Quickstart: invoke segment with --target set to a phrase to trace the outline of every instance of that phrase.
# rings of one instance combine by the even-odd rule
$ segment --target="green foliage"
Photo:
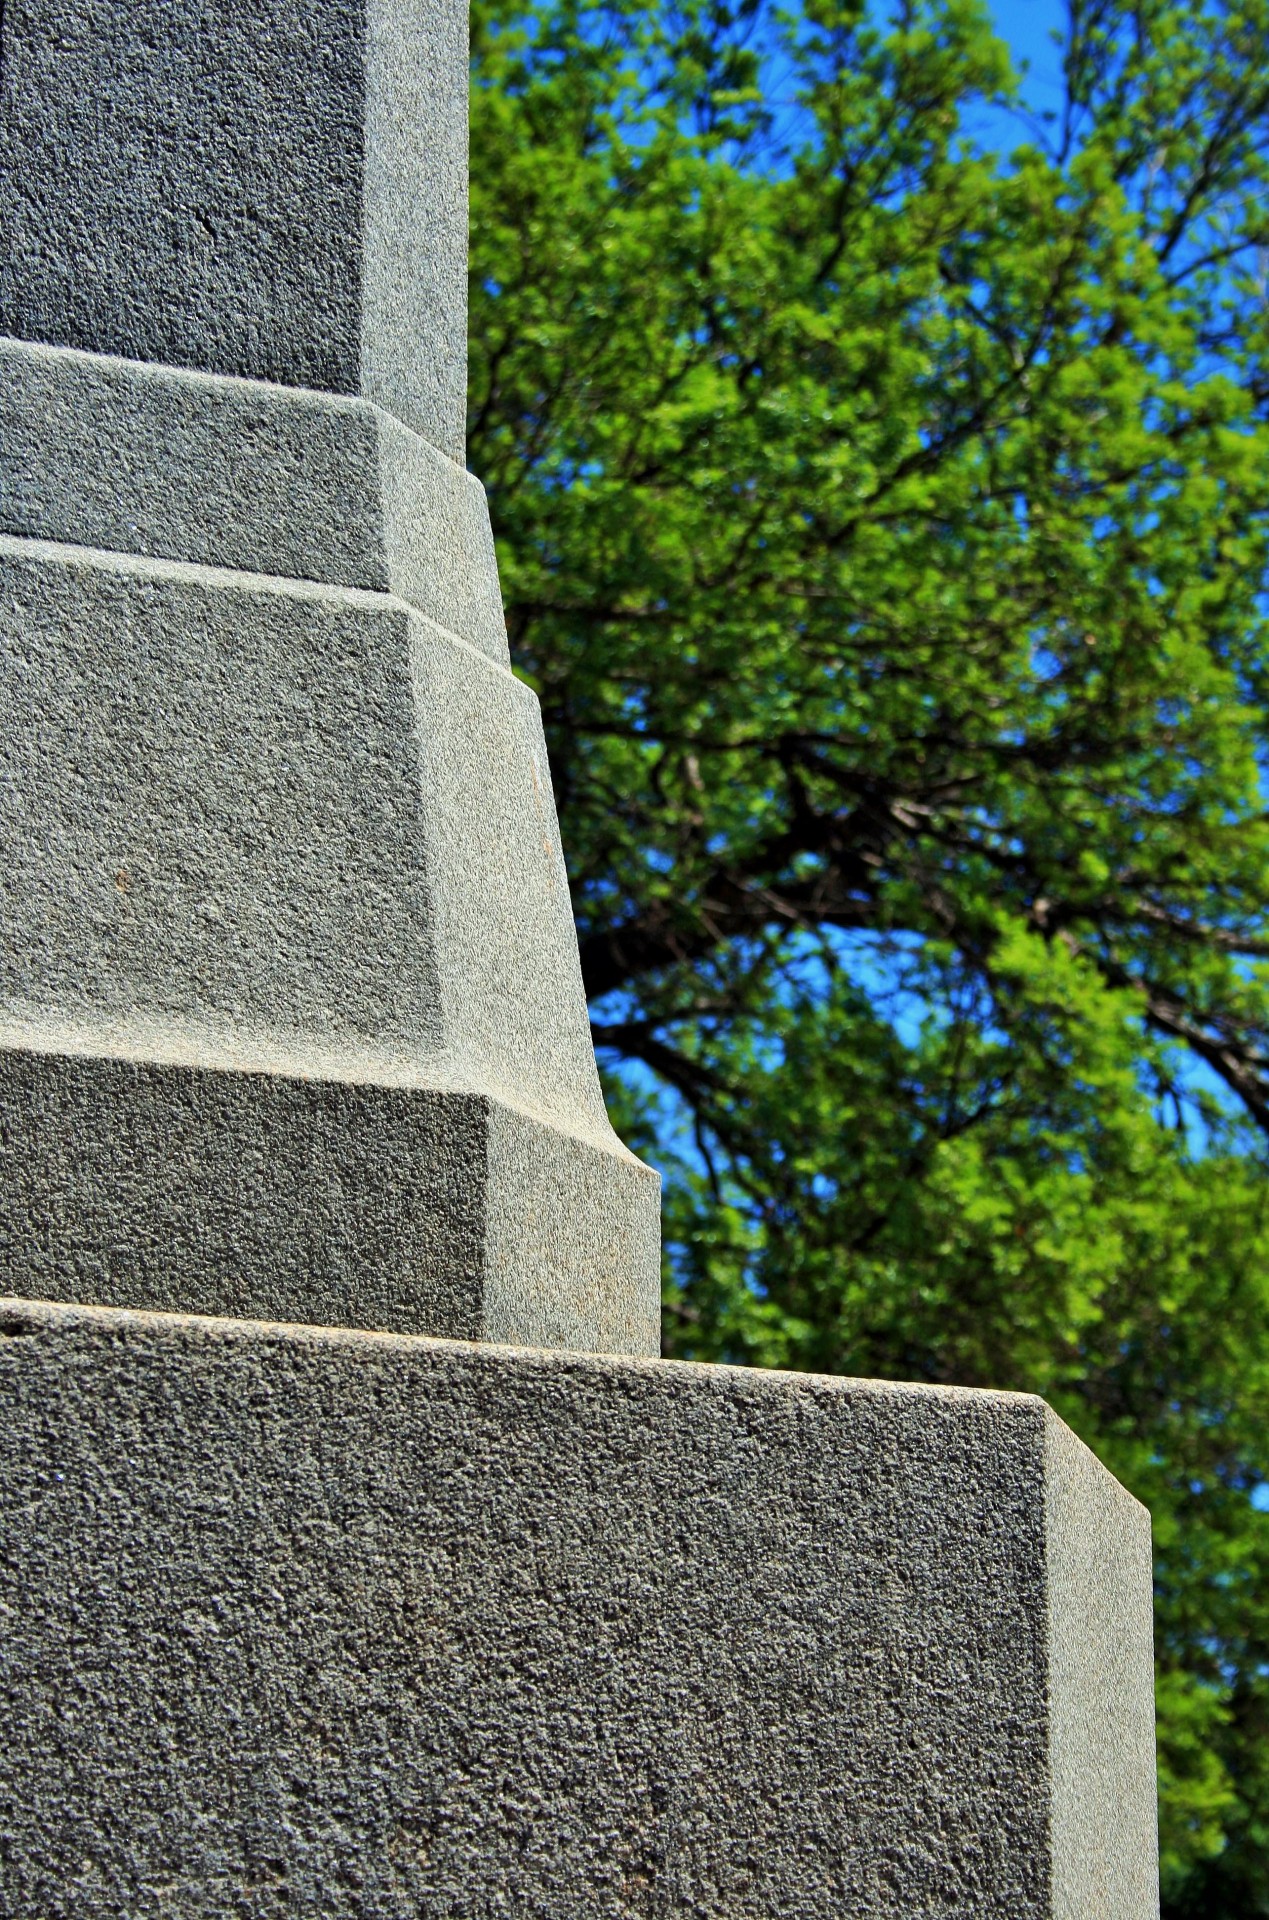
[[[1269,1916],[1269,1519],[1254,1503],[1269,1472],[1269,928],[1269,831],[1264,804],[1269,526],[1269,0],[1203,6],[1075,0],[1065,49],[1066,103],[1046,126],[1026,118],[1007,58],[974,0],[912,0],[890,19],[847,0],[804,0],[799,11],[691,0],[662,9],[478,0],[474,20],[471,463],[490,487],[516,664],[542,696],[596,1029],[618,1123],[666,1172],[666,1347],[680,1354],[1042,1391],[1155,1512],[1163,1854],[1170,1915]]]

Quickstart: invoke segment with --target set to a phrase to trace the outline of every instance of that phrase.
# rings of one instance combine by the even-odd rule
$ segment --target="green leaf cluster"
[[[1269,1916],[1269,1185],[1269,827],[1263,793],[1269,648],[1269,1],[1070,0],[1060,108],[1038,121],[977,0],[903,0],[891,15],[844,0],[682,0],[655,8],[477,0],[473,21],[470,463],[489,485],[515,663],[542,696],[595,1026],[618,1124],[666,1173],[666,1351],[700,1357],[1041,1391],[1154,1511],[1156,1529],[1162,1833],[1168,1913]]]

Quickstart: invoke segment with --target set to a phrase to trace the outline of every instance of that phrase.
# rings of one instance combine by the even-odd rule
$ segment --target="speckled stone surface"
[[[1046,1411],[1045,1518],[1050,1595],[1048,1652],[1049,1768],[1052,1795],[1053,1909],[1059,1920],[1093,1920],[1093,1916],[1154,1915],[1158,1911],[1154,1752],[1155,1728],[1151,1662],[1153,1573],[1147,1515],[1051,1413]],[[1114,1714],[1114,1737],[1107,1738],[1107,1713]]]
[[[362,400],[0,339],[0,533],[251,572],[391,592],[457,636],[506,665],[509,652],[484,489],[470,474],[384,410]]]
[[[465,314],[466,14],[459,0],[5,1],[0,13],[0,909],[0,1289],[0,1579],[0,1912],[27,1920],[579,1916],[770,1920],[1150,1920],[1156,1915],[1148,1519],[1038,1401],[570,1354],[657,1348],[657,1181],[610,1132],[595,1071],[537,702],[509,671],[484,497],[461,469]]]
[[[610,1131],[596,1073],[537,701],[510,672],[389,596],[0,537],[0,777],[7,795],[0,906],[0,1233],[9,1288],[53,1297],[501,1337],[599,1350],[656,1352],[659,1342],[659,1184]],[[471,1154],[465,1119],[473,1099],[485,1116]]]
[[[377,1079],[254,1072],[0,1046],[0,1292],[20,1291],[43,1298],[413,1332],[635,1354],[655,1352],[660,1345],[655,1176],[618,1146],[578,1137],[478,1092]]]
[[[7,1910],[43,1920],[311,1912],[329,1916],[654,1916],[1149,1920],[1155,1909],[1148,1520],[1034,1399],[173,1318],[5,1304],[0,1307],[0,1421],[4,1435],[0,1770]]]
[[[659,1348],[659,1182],[611,1133],[599,1090],[537,701],[511,674],[489,520],[481,487],[461,469],[465,365],[467,17],[461,0],[255,0],[211,10],[200,0],[7,0],[0,21],[0,775],[6,795],[0,887],[0,1264],[14,1291],[118,1305],[228,1312],[628,1352]]]
[[[467,12],[462,0],[246,0],[215,8],[194,0],[5,0],[0,35],[0,334],[138,360],[365,396],[461,460],[465,416],[467,72]]]

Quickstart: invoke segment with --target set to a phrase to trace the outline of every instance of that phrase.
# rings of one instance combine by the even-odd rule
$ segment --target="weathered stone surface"
[[[48,1919],[316,1912],[330,1916],[655,1915],[1094,1920],[1150,1920],[1155,1901],[1148,1519],[1037,1400],[1020,1397],[558,1355],[5,1302],[0,1308],[5,1552],[0,1561],[5,1889],[11,1911]]]
[[[33,1293],[654,1353],[658,1345],[658,1181],[615,1140],[599,1092],[537,703],[511,675],[485,496],[461,467],[465,376],[467,22],[464,0],[251,0],[226,11],[197,0],[9,0],[0,16],[0,500],[0,776],[7,796],[0,908],[0,1231],[8,1285]]]
[[[46,1052],[0,1043],[0,1288],[43,1298],[410,1332],[442,1329],[448,1336],[631,1354],[656,1353],[660,1341],[656,1178],[614,1141],[580,1137],[475,1091],[376,1076],[314,1077],[79,1053]]]
[[[0,1079],[5,1117],[0,1205],[12,1289],[140,1306],[177,1306],[387,1326],[656,1352],[659,1285],[658,1182],[611,1134],[596,1074],[537,702],[509,671],[387,595],[0,537],[0,779],[7,797],[0,916]],[[459,1171],[429,1093],[484,1101],[483,1150]],[[444,1217],[479,1221],[483,1295],[471,1302],[471,1234],[440,1237],[430,1207],[439,1191]],[[320,1205],[303,1156],[333,1132],[319,1156],[330,1186]],[[416,1197],[385,1201],[394,1177]],[[311,1260],[312,1302],[300,1297],[305,1263]],[[207,1226],[200,1273],[193,1222]],[[217,1091],[194,1068],[235,1081]]]
[[[1155,1913],[1148,1521],[1038,1401],[434,1343],[409,1332],[650,1353],[657,1341],[657,1181],[611,1135],[598,1088],[536,701],[509,673],[484,496],[463,472],[466,71],[462,0],[4,1],[0,33],[0,628],[0,787],[6,795],[0,917],[0,1283],[22,1297],[0,1303],[2,1908],[25,1917],[649,1915],[1148,1920]],[[380,1334],[252,1323],[260,1316],[390,1329]]]
[[[365,396],[457,458],[462,458],[465,399],[467,72],[464,0],[245,0],[215,9],[195,0],[5,0],[0,27],[0,334],[139,360]]]
[[[0,339],[0,532],[157,558],[392,592],[451,632],[506,665],[509,653],[484,490],[472,476],[382,409],[359,400]]]
[[[176,1026],[242,1057],[326,1048],[411,1063],[442,1056],[496,1090],[570,1124],[606,1127],[584,1005],[572,918],[536,700],[511,674],[390,597],[0,538],[0,768],[7,794],[0,1007],[110,1024],[122,1032]]]

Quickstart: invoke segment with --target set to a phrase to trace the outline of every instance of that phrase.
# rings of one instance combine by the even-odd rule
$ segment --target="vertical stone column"
[[[165,365],[370,399],[459,461],[464,453],[467,214],[467,25],[465,9],[437,0],[128,0],[6,0],[3,19],[4,110],[0,133],[0,332],[25,340]]]
[[[467,18],[461,0],[136,0],[6,0],[0,30],[0,997],[0,1277],[25,1295],[628,1352],[657,1350],[658,1182],[611,1133],[598,1086],[537,703],[510,671],[484,493],[464,471]]]

